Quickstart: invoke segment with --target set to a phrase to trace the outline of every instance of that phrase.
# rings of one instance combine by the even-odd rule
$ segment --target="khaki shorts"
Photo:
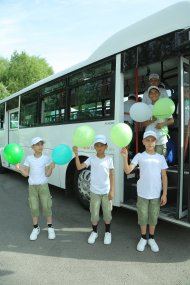
[[[44,216],[48,217],[51,216],[52,216],[52,197],[51,197],[49,189],[48,184],[43,184],[41,185],[29,185],[29,203],[32,217],[38,217],[40,212],[40,202],[42,207],[42,208]]]
[[[154,226],[158,223],[157,222],[160,210],[160,198],[152,199],[146,199],[138,196],[137,201],[137,207],[138,219],[138,223],[141,227],[142,226],[149,224],[150,226]]]
[[[97,224],[99,220],[100,205],[101,207],[102,205],[103,217],[104,221],[108,224],[111,222],[112,218],[111,211],[112,213],[112,201],[108,199],[108,194],[101,195],[90,192],[90,206],[91,220],[92,224]]]

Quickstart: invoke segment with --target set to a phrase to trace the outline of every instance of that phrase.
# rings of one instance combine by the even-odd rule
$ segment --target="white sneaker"
[[[33,229],[30,236],[30,240],[34,241],[35,240],[36,240],[40,232],[40,228],[38,226],[37,228],[33,228]]]
[[[148,239],[148,244],[153,252],[158,252],[159,250],[159,248],[155,240],[153,239]]]
[[[48,227],[48,239],[52,240],[55,239],[55,231],[53,227]]]
[[[107,245],[111,244],[112,237],[110,232],[106,232],[104,238],[104,244]]]
[[[143,252],[147,244],[147,240],[146,240],[142,238],[141,238],[137,245],[137,250],[141,252]]]
[[[92,231],[88,239],[88,243],[90,244],[94,244],[96,239],[98,236],[98,234],[96,232]]]

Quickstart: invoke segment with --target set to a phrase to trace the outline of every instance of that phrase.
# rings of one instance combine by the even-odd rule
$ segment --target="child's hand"
[[[120,152],[123,157],[128,157],[128,149],[124,147],[124,148],[121,149],[121,152]]]
[[[153,116],[152,117],[152,122],[153,122],[157,121],[157,118]]]
[[[72,149],[75,155],[78,155],[78,147],[77,146],[73,146]]]
[[[56,168],[55,167],[55,163],[53,162],[52,161],[49,167],[52,169]]]
[[[20,171],[20,163],[18,163],[15,165],[15,169],[18,171]]]
[[[114,192],[110,191],[108,195],[109,200],[112,200],[114,197]]]
[[[161,197],[160,204],[162,206],[164,206],[167,202],[167,196],[166,195],[162,195]]]

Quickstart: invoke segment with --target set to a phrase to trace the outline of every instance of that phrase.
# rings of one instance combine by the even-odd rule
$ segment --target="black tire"
[[[84,169],[79,172],[80,171],[76,171],[75,176],[75,189],[77,197],[80,203],[85,209],[89,210],[90,200],[90,181],[91,173],[90,169]]]

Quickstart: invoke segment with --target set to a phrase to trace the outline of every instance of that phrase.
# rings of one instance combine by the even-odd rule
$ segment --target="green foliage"
[[[26,52],[22,52],[19,54],[16,50],[12,55],[9,63],[6,59],[0,58],[0,80],[6,87],[9,93],[11,94],[16,92],[36,82],[53,74],[53,69],[48,64],[44,58],[42,58],[35,56],[29,56]],[[1,70],[1,66],[3,67]]]
[[[0,57],[0,82],[6,83],[3,81],[5,81],[6,75],[9,65],[9,61],[6,59],[2,57]]]
[[[7,89],[1,81],[0,84],[0,100],[10,95]]]

